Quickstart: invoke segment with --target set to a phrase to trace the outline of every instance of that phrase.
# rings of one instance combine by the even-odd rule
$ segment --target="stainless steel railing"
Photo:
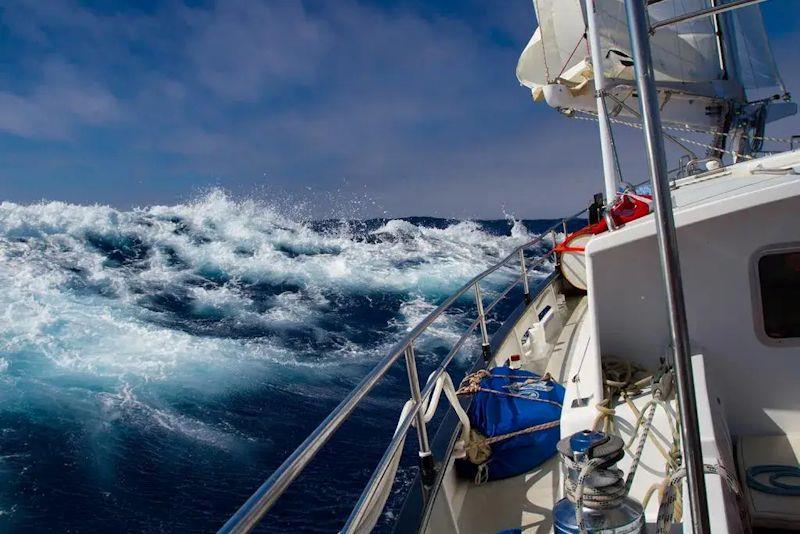
[[[416,424],[423,478],[434,470],[434,461],[430,448],[426,425],[421,408],[434,389],[437,381],[472,334],[479,326],[483,357],[487,362],[491,357],[486,317],[521,281],[526,304],[532,301],[528,281],[529,269],[539,266],[555,255],[554,249],[558,231],[566,234],[568,223],[584,214],[588,210],[582,210],[550,227],[534,239],[516,248],[501,261],[474,277],[452,294],[408,333],[387,354],[268,478],[221,528],[220,533],[248,533],[264,516],[361,402],[402,355],[405,360],[413,406],[404,417],[344,526],[343,531],[349,532],[356,528],[390,463],[405,439],[409,428]],[[437,319],[471,289],[474,293],[477,311],[477,317],[453,346],[441,363],[431,375],[424,388],[420,389],[413,344],[428,328]],[[520,273],[488,306],[484,307],[480,282],[497,271],[509,265],[515,258],[519,263]],[[525,250],[547,242],[548,236],[552,245],[550,250],[529,261],[525,256]]]

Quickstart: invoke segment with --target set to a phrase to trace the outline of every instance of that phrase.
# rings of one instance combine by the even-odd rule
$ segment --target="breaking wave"
[[[27,205],[0,203],[0,479],[0,528],[26,529],[41,520],[56,521],[59,529],[108,530],[113,526],[154,531],[175,527],[175,499],[185,508],[180,520],[182,528],[208,530],[217,526],[347,390],[386,349],[458,286],[532,237],[538,223],[507,220],[484,222],[446,220],[429,218],[309,221],[290,217],[273,206],[253,200],[237,201],[215,190],[192,203],[121,211],[105,206],[81,206],[55,202]],[[457,338],[466,318],[466,308],[438,321],[419,352],[433,364],[439,349]],[[390,378],[380,406],[404,396],[402,377]],[[80,506],[91,511],[93,520],[73,513]],[[395,423],[387,418],[380,423],[390,433]],[[354,491],[345,486],[332,489],[345,496]]]

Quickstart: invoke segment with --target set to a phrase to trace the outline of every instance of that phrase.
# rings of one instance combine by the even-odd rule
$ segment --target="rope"
[[[569,63],[578,49],[582,41],[586,40],[587,32],[588,28],[585,28],[583,33],[576,44],[572,52],[564,63],[559,73],[555,79],[559,79],[566,69]]]
[[[604,399],[595,406],[599,413],[593,429],[597,430],[602,426],[606,433],[620,435],[615,422],[616,411],[613,407],[620,397],[637,418],[630,439],[624,446],[626,452],[632,456],[632,464],[624,486],[630,490],[640,463],[646,441],[649,439],[665,460],[667,476],[659,483],[653,484],[645,493],[642,503],[645,510],[651,497],[658,491],[659,498],[663,499],[665,485],[667,480],[681,465],[680,430],[678,424],[662,398],[663,393],[659,387],[668,370],[661,369],[658,380],[643,368],[626,361],[610,360],[603,362],[604,392]],[[655,414],[659,406],[665,413],[672,433],[669,451],[660,443],[658,438],[651,430]],[[643,393],[648,388],[653,390],[653,399],[647,402],[640,412],[631,399]],[[682,498],[679,492],[673,499],[673,516],[679,518],[682,514]],[[639,440],[635,452],[631,449],[638,436]],[[641,428],[642,434],[638,435]]]
[[[634,477],[638,468],[645,444],[651,428],[657,404],[652,402],[643,426],[643,430],[635,453],[632,462],[625,484],[626,492],[629,491],[632,485]],[[660,393],[657,391],[653,394],[660,397]]]
[[[516,431],[484,439],[483,443],[489,445],[521,435],[527,434],[560,426],[560,421],[558,420],[553,421],[529,427]]]
[[[470,431],[469,436],[465,445],[465,453],[470,462],[478,466],[475,479],[475,484],[480,485],[488,481],[488,464],[492,454],[491,445],[515,437],[557,427],[560,425],[560,420],[553,421],[529,427],[505,434],[490,437],[486,437],[474,430]]]
[[[567,475],[564,485],[565,496],[574,504],[576,524],[580,533],[587,532],[584,521],[583,512],[584,507],[595,510],[606,509],[616,507],[626,495],[627,491],[619,469],[605,469],[598,467],[606,462],[606,458],[595,458],[581,465],[566,457],[562,457],[567,469],[580,472],[574,483]],[[609,484],[601,486],[586,485],[586,479],[595,472],[599,479],[612,480]]]
[[[644,389],[652,385],[653,379],[652,374],[648,374],[642,367],[635,365],[627,361],[609,360],[602,363],[604,382],[604,399],[596,404],[596,408],[600,413],[594,422],[593,429],[598,431],[602,425],[604,433],[611,433],[615,426],[614,419],[615,411],[611,406],[620,396],[624,399],[636,396],[642,393]]]
[[[658,380],[643,369],[631,363],[611,360],[603,363],[604,386],[606,394],[604,400],[596,405],[600,414],[595,422],[595,430],[602,424],[608,433],[616,432],[614,403],[620,396],[637,418],[630,441],[625,445],[625,449],[633,458],[631,467],[623,487],[625,495],[630,489],[641,459],[645,443],[649,438],[665,459],[667,476],[660,483],[652,485],[646,492],[642,501],[643,509],[647,508],[649,501],[657,491],[660,499],[656,531],[661,534],[669,533],[671,524],[680,520],[683,512],[683,499],[679,483],[687,475],[682,463],[679,421],[675,419],[662,398],[664,394],[662,390],[668,370],[663,368],[658,374]],[[672,434],[670,451],[665,450],[651,431],[655,413],[659,406],[665,411]],[[757,466],[764,467],[763,471],[748,472],[748,485],[752,477],[772,472],[769,467],[782,467],[791,471],[779,471],[769,478],[773,486],[792,488],[800,495],[800,486],[773,481],[782,477],[800,477],[800,467],[786,466]],[[711,465],[705,464],[704,473],[720,475],[736,497],[742,496],[737,480],[721,465]],[[639,411],[630,399],[648,387],[652,388],[653,398]],[[630,450],[638,435],[639,440],[635,452]]]
[[[546,78],[549,82],[551,81],[549,69],[547,61],[547,56],[546,47],[544,46],[545,40],[545,36],[544,31],[540,23],[539,28],[542,45],[542,49],[543,63],[545,70]],[[537,18],[539,17],[542,12],[538,0],[534,0],[534,5]]]
[[[753,160],[754,156],[738,153],[732,150],[728,150],[717,147],[707,143],[700,142],[686,138],[680,137],[675,138],[684,142],[695,145],[700,147],[709,149],[722,154],[728,154],[736,157]]]
[[[480,370],[466,376],[462,381],[456,394],[461,395],[482,392],[533,401],[546,403],[554,405],[560,408],[562,405],[558,402],[515,393],[485,388],[480,385],[481,381],[486,378],[525,378],[525,381],[515,383],[522,385],[552,381],[552,376],[548,373],[540,377],[531,377],[528,375],[493,375],[488,371],[484,370]]]
[[[686,469],[682,467],[674,472],[671,476],[666,479],[664,485],[664,494],[659,507],[657,522],[657,534],[667,534],[670,530],[670,526],[674,521],[674,509],[673,505],[676,501],[676,497],[679,493],[676,488],[681,480],[686,477]],[[737,497],[741,496],[741,492],[737,481],[724,466],[720,464],[714,465],[706,464],[702,467],[705,474],[717,474],[722,478]]]
[[[458,395],[471,394],[477,393],[480,389],[480,382],[485,378],[492,377],[492,374],[486,370],[480,370],[466,376],[461,382],[457,391],[456,392]]]

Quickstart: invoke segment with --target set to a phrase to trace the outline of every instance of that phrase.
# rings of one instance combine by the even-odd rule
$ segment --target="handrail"
[[[478,317],[456,343],[440,365],[431,375],[411,410],[404,418],[348,521],[348,526],[352,526],[365,502],[369,499],[369,490],[379,482],[384,469],[406,435],[423,402],[433,390],[438,379],[472,333],[479,325],[485,333],[485,315],[522,280],[527,291],[528,266],[524,256],[524,250],[544,242],[548,235],[553,234],[553,248],[557,230],[562,229],[566,233],[567,223],[586,213],[585,209],[556,223],[531,240],[517,247],[502,260],[469,280],[431,312],[398,342],[390,350],[359,383],[248,499],[229,519],[220,529],[219,533],[245,533],[254,528],[266,513],[299,475],[360,403],[403,354],[411,352],[410,367],[414,367],[413,344],[422,333],[460,298],[473,288],[480,297],[480,281],[504,267],[515,257],[521,260],[522,274],[514,279],[507,289],[484,310],[481,301]],[[531,263],[531,267],[541,264],[545,258],[555,253],[552,249]],[[425,433],[425,423],[418,425],[417,431]],[[421,450],[420,455],[430,456],[430,451]],[[426,438],[420,440],[420,445],[427,444]],[[531,296],[526,292],[526,303]]]

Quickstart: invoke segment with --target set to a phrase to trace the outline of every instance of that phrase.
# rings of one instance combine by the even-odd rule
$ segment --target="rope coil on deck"
[[[602,363],[605,397],[596,407],[599,413],[594,424],[595,431],[601,428],[607,433],[620,435],[615,421],[616,411],[614,407],[618,402],[624,402],[637,418],[630,439],[625,445],[625,451],[632,456],[632,464],[626,480],[626,489],[630,490],[641,459],[646,442],[650,441],[664,458],[665,462],[666,477],[659,483],[655,483],[648,488],[642,500],[642,504],[645,509],[653,495],[658,492],[660,502],[664,500],[667,482],[673,474],[681,468],[680,426],[665,402],[671,387],[671,371],[664,367],[654,374],[637,365],[627,361],[609,360]],[[671,441],[667,443],[669,450],[651,430],[656,411],[659,406],[666,415],[671,434]],[[681,492],[677,491],[672,496],[670,503],[671,517],[680,520],[683,509]],[[652,397],[641,410],[637,408],[632,399],[645,393],[649,389],[652,393]],[[639,440],[635,450],[631,450],[638,436]]]
[[[653,484],[645,493],[642,503],[643,508],[647,508],[650,498],[658,491],[659,503],[656,533],[665,534],[669,532],[671,524],[680,520],[683,512],[681,482],[686,476],[686,469],[682,465],[682,457],[680,433],[680,423],[670,410],[665,399],[669,398],[672,377],[670,368],[663,367],[654,375],[632,363],[611,360],[603,363],[603,370],[605,394],[604,400],[596,405],[599,414],[595,421],[595,429],[602,427],[606,432],[619,434],[614,418],[616,414],[614,407],[618,402],[624,402],[637,418],[630,439],[625,445],[625,449],[632,457],[632,463],[624,486],[626,493],[631,487],[646,443],[649,439],[665,459],[666,477],[659,483]],[[664,411],[672,435],[669,450],[664,447],[652,430],[654,416],[659,406]],[[736,478],[722,464],[714,465],[706,464],[703,471],[708,474],[718,474],[737,497],[741,497],[741,491]],[[633,398],[644,393],[649,387],[652,397],[640,411],[632,401]],[[638,436],[639,441],[634,452],[630,449]]]
[[[783,482],[779,479],[784,479],[789,478],[796,479],[800,478],[800,467],[788,465],[759,465],[748,467],[746,471],[746,481],[748,486],[762,492],[775,495],[788,496],[800,496],[800,485]],[[761,475],[768,475],[768,483],[763,483],[756,478]]]

